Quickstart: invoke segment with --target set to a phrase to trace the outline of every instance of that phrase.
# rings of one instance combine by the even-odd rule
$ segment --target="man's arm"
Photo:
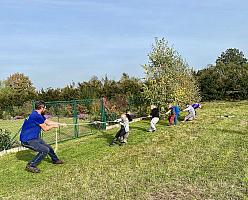
[[[61,123],[52,121],[48,119],[46,119],[45,122],[45,124],[50,126],[51,125],[64,126],[66,126],[66,123]]]
[[[189,111],[190,107],[187,107],[187,108],[182,111]]]
[[[42,130],[46,132],[47,131],[48,131],[53,128],[57,128],[60,126],[58,124],[54,124],[48,125],[45,123],[41,124],[38,125],[42,128]]]
[[[53,128],[58,128],[60,126],[66,126],[66,124],[64,123],[60,123],[56,122],[46,119],[43,124],[39,124],[39,125],[42,129],[44,131],[48,131]]]

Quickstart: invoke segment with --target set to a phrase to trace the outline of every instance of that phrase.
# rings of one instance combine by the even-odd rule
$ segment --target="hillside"
[[[131,124],[131,130],[127,146],[108,146],[117,130],[104,131],[91,135],[59,144],[58,156],[66,162],[64,165],[54,166],[47,157],[39,166],[41,173],[37,174],[28,173],[24,170],[27,162],[35,153],[28,150],[0,157],[0,184],[1,188],[0,199],[110,199],[185,199],[244,199],[248,197],[248,101],[241,102],[220,102],[204,103],[202,109],[197,111],[197,119],[193,122],[179,125],[175,127],[167,127],[164,119],[159,122],[158,131],[149,134],[146,130],[149,126],[149,121],[142,121]]]

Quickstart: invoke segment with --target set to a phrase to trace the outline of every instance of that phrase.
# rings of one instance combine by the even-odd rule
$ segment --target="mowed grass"
[[[5,129],[9,131],[12,134],[9,136],[13,137],[18,133],[24,121],[24,119],[12,120],[4,120],[0,119],[0,127],[1,129]]]
[[[175,127],[167,127],[165,120],[161,120],[157,126],[158,130],[153,133],[145,132],[149,126],[149,121],[144,121],[131,124],[131,131],[127,145],[110,147],[108,145],[118,129],[102,132],[65,142],[59,144],[58,156],[66,161],[65,165],[54,166],[48,157],[39,165],[42,173],[38,174],[29,173],[24,170],[27,162],[36,154],[28,150],[0,157],[0,199],[131,199],[187,199],[248,199],[248,101],[241,102],[220,102],[204,103],[203,109],[197,111],[197,119],[190,123],[182,123]]]

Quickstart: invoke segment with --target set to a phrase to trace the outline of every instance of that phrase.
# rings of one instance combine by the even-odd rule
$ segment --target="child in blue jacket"
[[[180,109],[178,105],[174,105],[176,106],[173,106],[175,112],[174,125],[177,125],[178,119],[180,116]]]

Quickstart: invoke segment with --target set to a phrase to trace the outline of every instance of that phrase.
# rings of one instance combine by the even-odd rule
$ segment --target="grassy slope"
[[[248,114],[248,102],[218,103],[206,103],[203,109],[198,111],[198,118],[194,123],[181,124],[176,127],[165,127],[165,122],[160,120],[157,133],[147,133],[148,121],[131,124],[131,131],[128,144],[122,147],[116,146],[110,148],[108,145],[117,129],[66,142],[59,145],[58,155],[65,160],[66,164],[58,166],[53,166],[48,158],[39,165],[42,172],[38,174],[32,174],[24,171],[26,163],[35,154],[31,151],[25,151],[0,158],[0,184],[1,188],[0,199],[103,199],[244,199],[248,197],[248,134],[247,130]],[[218,119],[218,115],[235,115],[235,118],[226,117]]]

